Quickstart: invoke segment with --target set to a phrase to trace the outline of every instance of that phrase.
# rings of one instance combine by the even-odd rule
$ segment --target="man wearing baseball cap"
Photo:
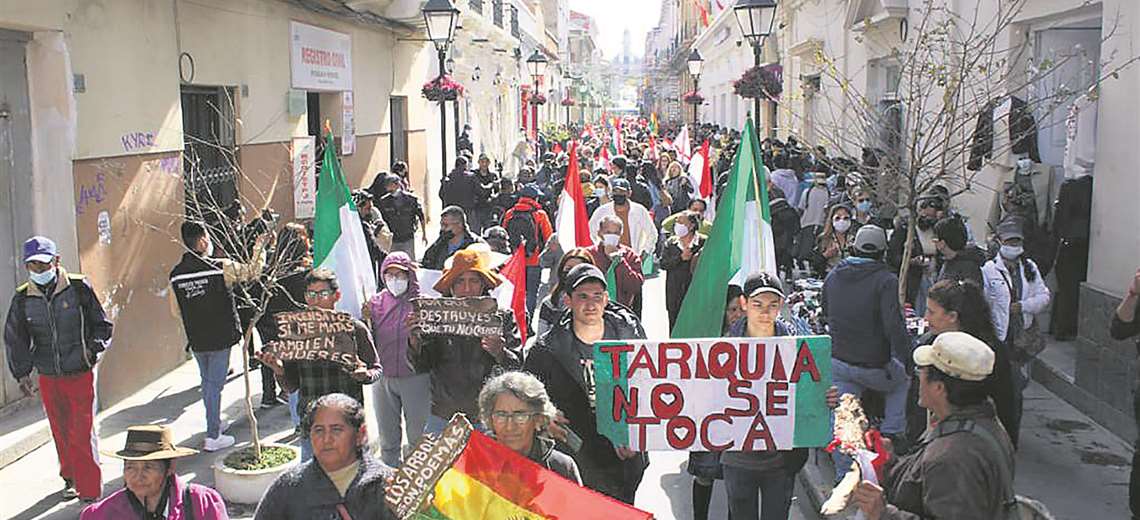
[[[523,368],[543,381],[555,406],[565,414],[565,419],[549,425],[550,435],[567,444],[569,430],[580,436],[581,447],[569,443],[564,452],[572,454],[579,468],[585,486],[628,503],[632,504],[648,462],[645,454],[634,452],[623,446],[615,446],[597,431],[593,355],[593,344],[599,341],[645,339],[645,333],[638,317],[627,308],[610,301],[605,274],[592,264],[579,264],[572,268],[561,281],[564,292],[563,300],[569,310],[530,350]]]
[[[906,394],[909,382],[905,364],[909,361],[912,344],[898,300],[898,279],[882,261],[887,245],[886,233],[882,228],[869,224],[859,228],[849,257],[840,262],[825,279],[821,299],[823,315],[827,317],[832,339],[832,354],[833,380],[841,394],[861,395],[864,390],[871,389],[885,394],[885,415],[881,428],[883,434],[893,438],[902,434],[905,429]],[[837,450],[832,454],[836,461],[837,481],[842,477],[851,461]]]
[[[38,372],[39,388],[55,444],[60,465],[60,475],[65,481],[63,496],[67,499],[79,498],[88,502],[98,499],[102,491],[101,472],[95,451],[96,441],[93,428],[95,394],[94,367],[103,351],[109,346],[113,328],[92,288],[82,274],[69,274],[61,265],[56,245],[49,237],[33,236],[24,243],[23,258],[30,280],[18,287],[9,308],[4,333],[11,373],[27,397],[35,392],[30,376],[33,368]]]
[[[919,405],[929,410],[937,421],[936,425],[928,428],[915,450],[900,459],[890,470],[882,487],[866,481],[861,482],[852,496],[853,502],[864,512],[869,520],[922,518],[953,519],[978,518],[1007,518],[1013,497],[1014,457],[1012,444],[996,417],[985,380],[994,368],[994,353],[986,343],[963,332],[944,332],[931,343],[914,349],[913,358],[919,380]]]

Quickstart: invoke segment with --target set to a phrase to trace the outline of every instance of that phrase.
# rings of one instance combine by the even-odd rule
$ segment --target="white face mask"
[[[674,226],[674,230],[675,234],[679,237],[683,237],[689,234],[689,228],[685,224],[677,223]]]
[[[208,258],[213,256],[214,250],[214,246],[212,242],[213,241],[208,240],[207,243],[207,247],[204,256]]]
[[[395,276],[387,276],[384,278],[386,287],[393,296],[400,296],[408,289],[408,281],[406,278]]]
[[[850,229],[851,225],[851,219],[833,219],[833,227],[837,232],[842,233],[846,233]]]
[[[1014,260],[1020,257],[1024,253],[1024,248],[1020,246],[1002,245],[999,250],[999,254],[1004,258],[1008,260]]]
[[[620,235],[616,234],[602,234],[603,244],[610,247],[615,247],[619,245],[620,239]]]

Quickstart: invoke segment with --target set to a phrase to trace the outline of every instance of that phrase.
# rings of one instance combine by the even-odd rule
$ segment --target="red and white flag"
[[[568,159],[569,163],[563,189],[559,197],[556,221],[556,228],[559,244],[564,254],[577,247],[589,247],[592,243],[589,228],[589,215],[587,214],[577,158],[577,143],[573,142],[570,146]],[[603,149],[603,157],[606,155]]]
[[[686,124],[675,137],[673,143],[673,147],[682,163],[688,163],[692,160],[691,141]]]
[[[500,304],[501,308],[509,293],[509,308],[514,316],[518,327],[522,344],[525,344],[528,334],[526,318],[526,281],[527,261],[525,249],[525,245],[520,245],[515,252],[500,270],[500,274],[506,279],[507,283],[511,285],[510,292],[505,294],[501,294]]]
[[[714,190],[714,185],[711,172],[710,147],[709,141],[706,139],[703,143],[698,153],[694,154],[689,165],[688,174],[693,187],[695,188],[699,197],[706,201],[706,211],[705,218],[711,221],[713,217],[715,205],[712,197]]]
[[[648,154],[650,159],[657,160],[659,156],[658,147],[657,143],[654,136],[650,134],[649,143],[649,147]]]

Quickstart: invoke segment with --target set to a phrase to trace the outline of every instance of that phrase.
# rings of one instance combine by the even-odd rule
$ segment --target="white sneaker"
[[[227,448],[235,444],[235,437],[221,434],[216,438],[206,438],[204,444],[203,448],[205,451],[212,452]]]

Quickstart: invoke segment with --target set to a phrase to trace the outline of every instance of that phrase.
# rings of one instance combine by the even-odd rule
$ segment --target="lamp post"
[[[771,33],[774,22],[774,17],[777,4],[775,0],[737,0],[733,8],[742,34],[752,46],[754,54],[754,65],[758,67],[761,62],[761,52],[764,41]],[[754,120],[759,123],[760,98],[758,96],[754,101]]]
[[[459,10],[453,6],[449,0],[428,0],[422,10],[429,38],[436,48],[438,55],[438,60],[441,82],[446,70],[445,65],[447,50],[452,41],[459,14]],[[439,103],[440,109],[441,131],[441,167],[445,176],[447,171],[446,118],[446,100],[440,99]]]
[[[536,96],[539,95],[539,84],[545,74],[548,63],[547,58],[536,48],[532,54],[526,61],[528,69],[532,77],[533,85],[533,90]],[[536,138],[535,141],[535,150],[536,164],[541,153],[538,136],[539,135],[538,120],[538,107],[535,103],[532,109],[534,114],[533,119]]]
[[[698,50],[693,48],[687,60],[688,71],[693,78],[693,91],[695,95],[698,93],[699,83],[699,79],[703,66],[703,59]],[[694,130],[698,122],[698,103],[693,103],[693,116]]]

